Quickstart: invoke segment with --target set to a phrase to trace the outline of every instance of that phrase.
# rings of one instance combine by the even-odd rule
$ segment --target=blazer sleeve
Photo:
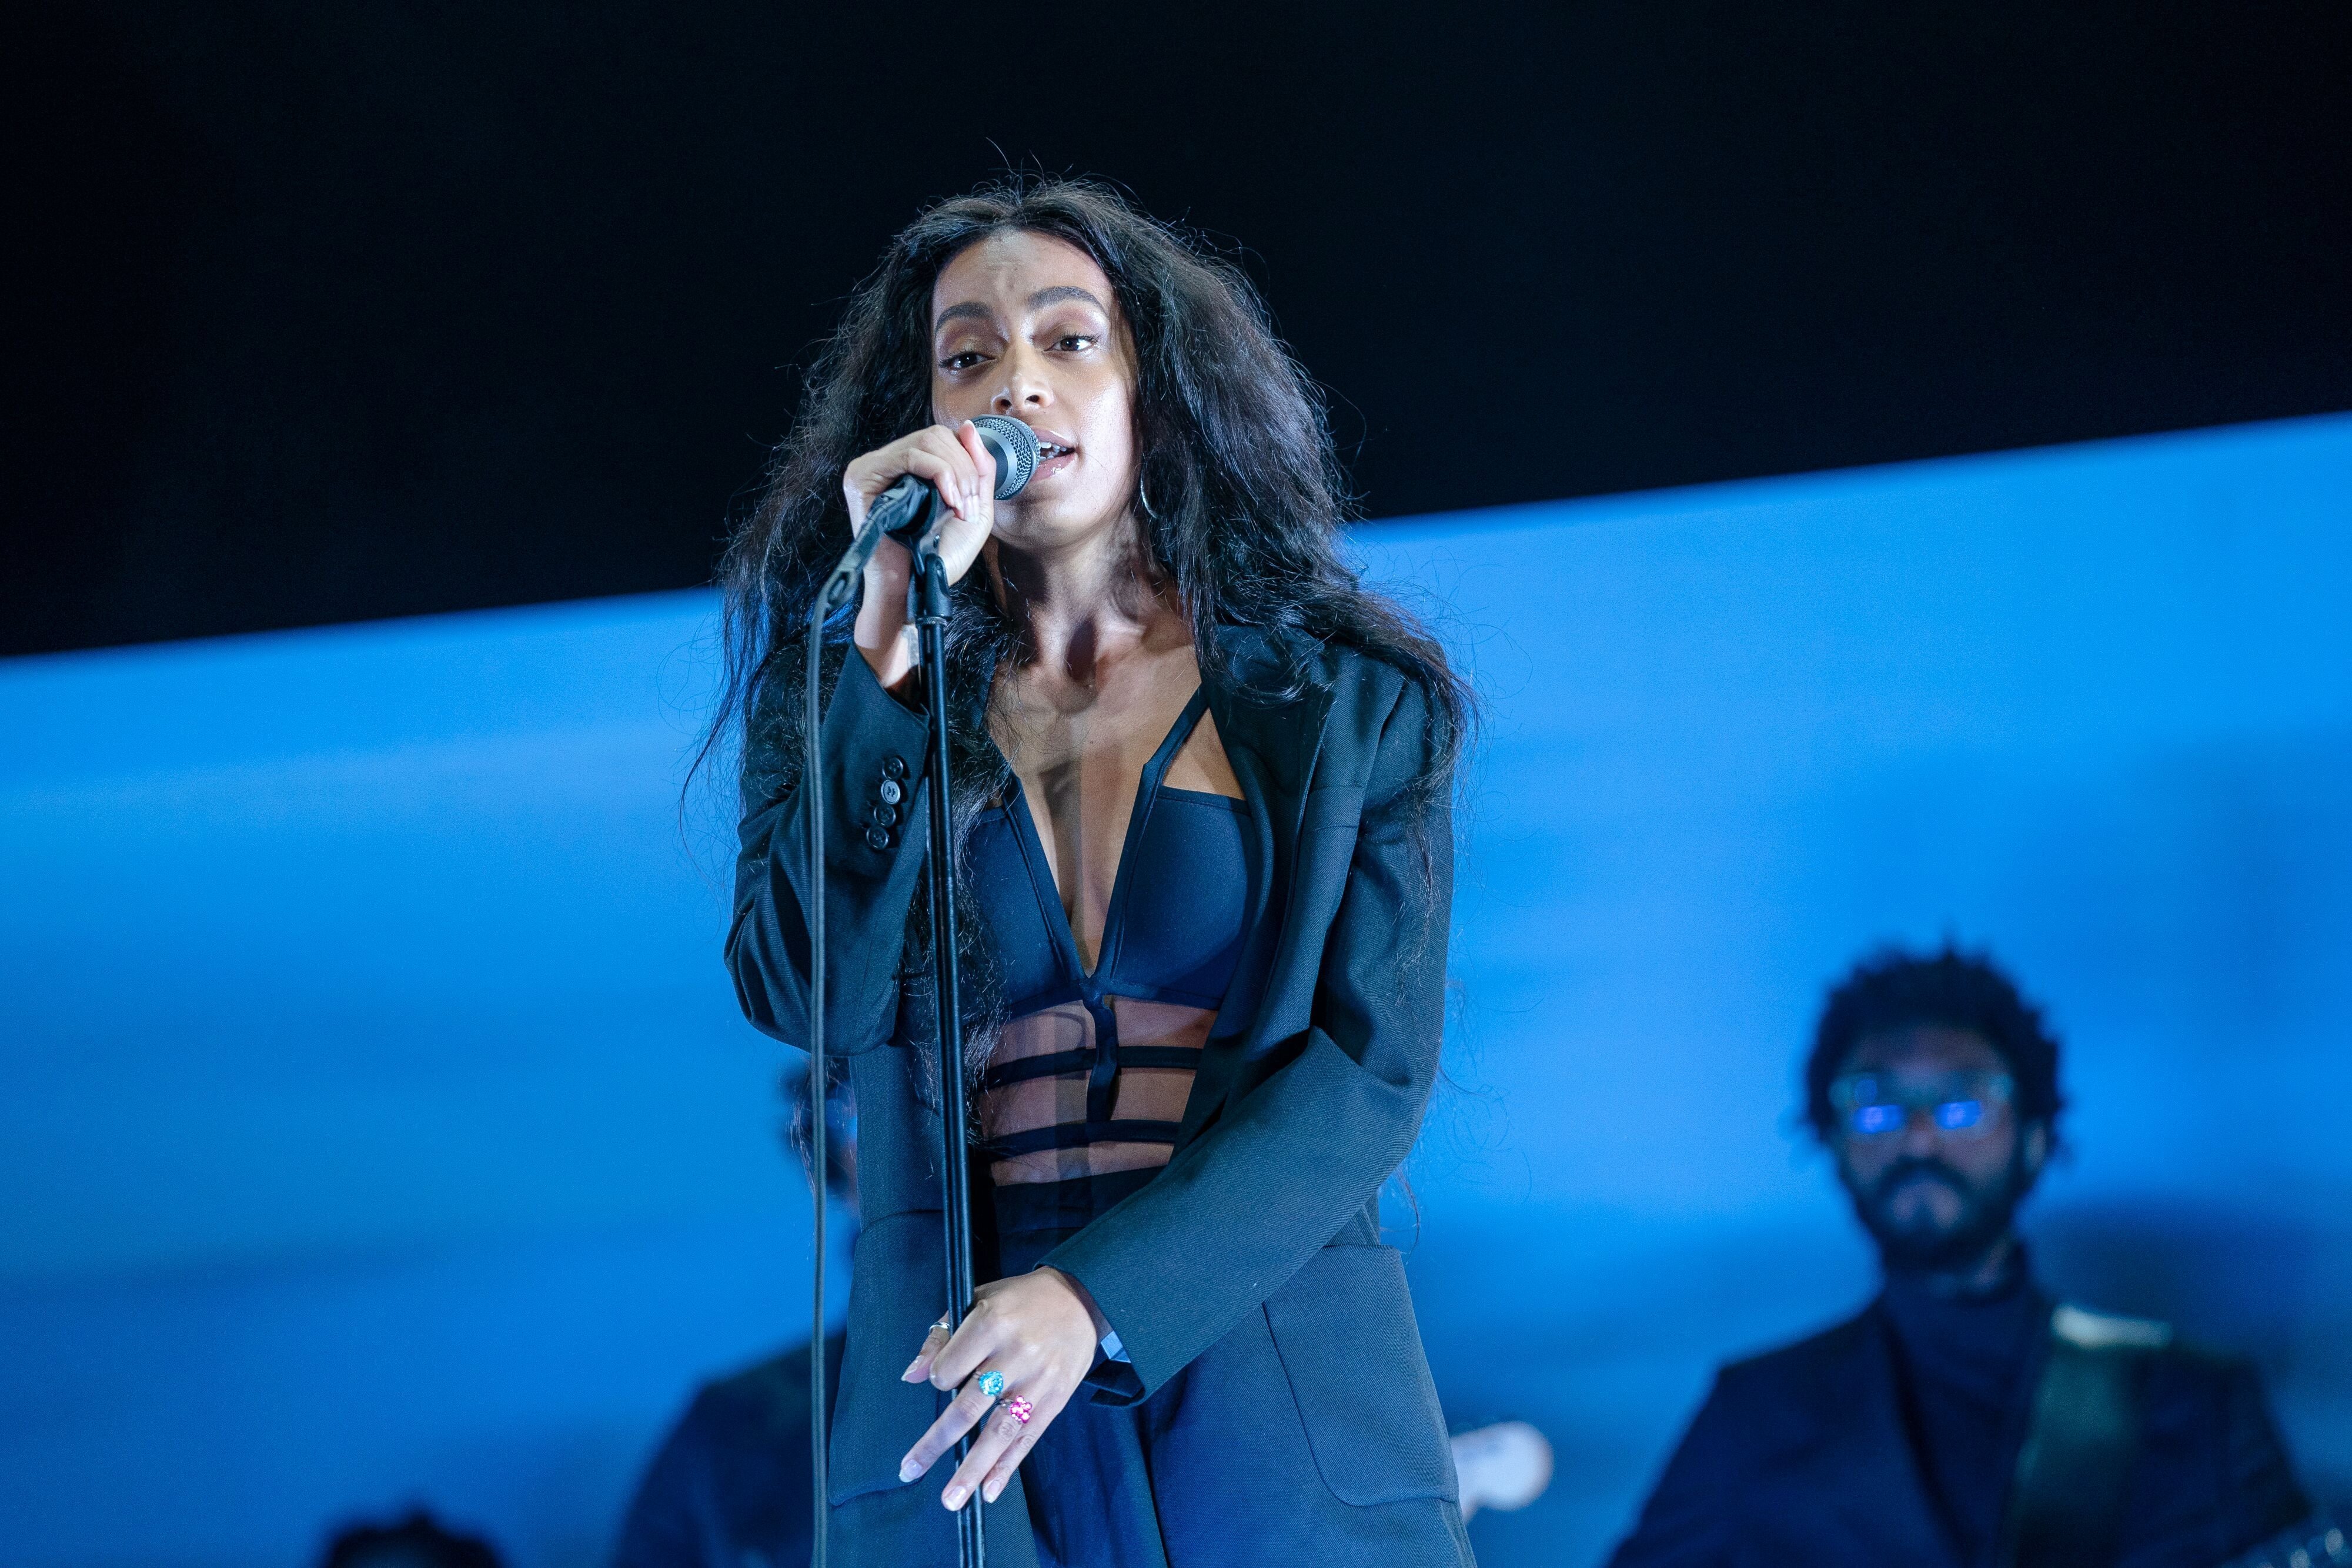
[[[898,960],[925,855],[925,721],[887,695],[865,660],[853,652],[845,661],[822,723],[825,831],[827,956],[826,1024],[828,1051],[849,1055],[886,1040],[896,1016]],[[740,824],[732,920],[724,953],[742,1009],[753,1025],[777,1039],[805,1047],[809,1009],[810,940],[806,915],[806,779],[773,799],[747,804]],[[876,821],[876,808],[887,803],[894,820],[886,827]],[[885,802],[886,783],[897,785],[898,801]]]
[[[1412,1149],[1439,1067],[1452,873],[1451,818],[1444,789],[1424,793],[1411,787],[1433,758],[1427,701],[1417,683],[1404,681],[1381,727],[1352,857],[1319,961],[1309,1028],[1287,1044],[1296,1053],[1180,1152],[1152,1182],[1055,1249],[1044,1261],[1080,1281],[1118,1333],[1140,1386],[1097,1392],[1097,1400],[1111,1404],[1146,1397],[1254,1311],[1359,1214]]]
[[[2117,1556],[2117,1568],[2154,1568],[2192,1561],[2208,1563],[2231,1561],[2305,1518],[2311,1511],[2273,1420],[2258,1375],[2246,1361],[2178,1346],[2151,1354],[2143,1389],[2141,1444]]]
[[[2312,1505],[2297,1480],[2292,1462],[2273,1420],[2259,1377],[2251,1364],[2241,1362],[2229,1367],[2224,1396],[2228,1473],[2234,1503],[2240,1512],[2240,1548],[2295,1524],[2310,1514]]]
[[[1608,1560],[1607,1568],[1728,1568],[1735,1545],[1728,1506],[1743,1465],[1742,1421],[1735,1415],[1721,1375],[1689,1425],[1643,1508],[1634,1528]]]
[[[736,1561],[711,1481],[714,1466],[708,1419],[709,1393],[699,1394],[683,1419],[666,1437],[647,1469],[622,1523],[607,1568],[731,1568]]]

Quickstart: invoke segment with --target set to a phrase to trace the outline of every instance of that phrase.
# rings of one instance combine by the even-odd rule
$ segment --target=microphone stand
[[[826,1568],[829,1517],[826,1372],[824,1351],[826,1226],[825,858],[819,654],[824,621],[853,600],[864,567],[885,535],[905,541],[914,559],[908,601],[926,681],[929,870],[940,1090],[942,1204],[949,1329],[960,1328],[974,1299],[969,1157],[951,844],[950,764],[946,683],[945,631],[950,612],[949,581],[938,548],[943,509],[932,486],[908,475],[879,497],[810,609],[805,648],[803,769],[811,951],[810,1078],[814,1203],[814,1322],[812,1349],[814,1527],[812,1568]],[[1038,464],[1037,440],[1022,422],[998,414],[975,419],[998,463],[997,499],[1008,498],[1024,487]],[[985,1568],[982,1503],[977,1488],[956,1515],[960,1568]],[[968,1435],[952,1450],[959,1467],[971,1448]]]
[[[941,1115],[941,1173],[948,1312],[950,1332],[961,1324],[973,1297],[973,1269],[966,1106],[951,845],[950,772],[944,636],[950,608],[947,570],[938,552],[937,525],[927,528],[915,549],[915,574],[910,586],[926,696],[929,782],[928,863]],[[963,1508],[956,1511],[960,1568],[985,1568],[981,1494],[976,1487]],[[971,1447],[969,1435],[955,1444],[953,1459],[960,1466]]]

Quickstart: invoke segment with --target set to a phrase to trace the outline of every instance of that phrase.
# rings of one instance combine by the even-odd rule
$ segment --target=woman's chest
[[[1033,705],[1019,723],[999,725],[999,738],[1015,774],[1030,830],[1082,951],[1091,963],[1139,821],[1161,797],[1213,796],[1238,801],[1241,791],[1201,696],[1196,674],[1190,689],[1155,687],[1121,703],[1102,701],[1080,707]]]

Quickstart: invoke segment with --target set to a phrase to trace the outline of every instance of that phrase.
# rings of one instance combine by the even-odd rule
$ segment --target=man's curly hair
[[[1939,953],[1924,957],[1892,946],[1865,956],[1831,992],[1817,1026],[1804,1076],[1807,1115],[1817,1134],[1828,1138],[1836,1124],[1828,1089],[1856,1045],[1868,1036],[1921,1025],[1941,1025],[1979,1035],[2004,1059],[2015,1085],[2015,1107],[2020,1123],[2054,1124],[2064,1104],[2058,1082],[2060,1043],[2046,1024],[2041,1010],[1986,954],[1965,954],[1948,943]]]

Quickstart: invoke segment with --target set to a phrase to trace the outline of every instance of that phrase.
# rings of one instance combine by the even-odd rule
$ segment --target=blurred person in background
[[[501,1568],[499,1556],[485,1539],[455,1532],[420,1508],[395,1525],[360,1524],[344,1528],[328,1542],[320,1568]]]
[[[805,1338],[746,1369],[699,1387],[651,1459],[621,1527],[612,1559],[613,1568],[804,1568],[811,1559],[813,1536],[811,1345]],[[854,1248],[857,1202],[856,1124],[844,1073],[826,1097],[827,1194],[848,1210],[834,1220]],[[783,1138],[806,1172],[810,1158],[805,1066],[786,1074],[782,1092],[790,1119]],[[844,1336],[836,1332],[826,1339],[827,1386],[837,1390]]]
[[[2166,1325],[2059,1304],[2036,1281],[2014,1218],[2059,1142],[2059,1047],[2038,1010],[1989,959],[1947,949],[1926,958],[1890,949],[1865,959],[1830,994],[1804,1072],[1805,1113],[1883,1261],[1884,1291],[1860,1315],[1794,1345],[1724,1367],[1612,1563],[1614,1568],[2213,1568],[2295,1526],[2308,1513],[2251,1367],[2178,1347]],[[2295,1531],[2276,1557],[2284,1565],[2305,1531]]]

